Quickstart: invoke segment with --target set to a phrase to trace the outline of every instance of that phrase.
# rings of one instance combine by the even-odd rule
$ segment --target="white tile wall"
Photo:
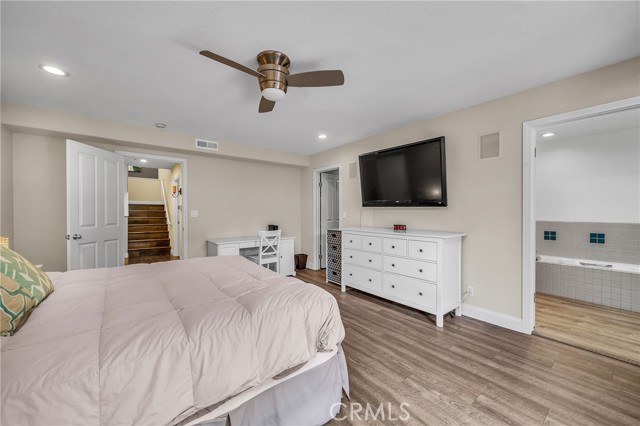
[[[542,293],[628,310],[640,313],[640,275],[620,272],[606,271],[570,266],[536,263],[536,291]]]

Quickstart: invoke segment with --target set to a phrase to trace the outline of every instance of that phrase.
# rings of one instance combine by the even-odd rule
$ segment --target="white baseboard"
[[[523,332],[523,322],[522,318],[504,314],[486,309],[463,303],[462,308],[462,315],[505,328],[519,332]]]
[[[309,269],[313,270],[317,270],[320,268],[317,268],[315,263],[313,262],[308,261],[306,264],[306,268]]]

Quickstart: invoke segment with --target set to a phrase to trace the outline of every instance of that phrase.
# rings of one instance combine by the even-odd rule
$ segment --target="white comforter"
[[[241,392],[287,369],[307,361],[318,351],[331,350],[344,338],[344,330],[335,298],[317,286],[306,284],[294,278],[280,276],[241,257],[210,257],[180,261],[52,274],[56,290],[32,314],[26,323],[14,336],[2,338],[2,425],[40,424],[44,425],[99,424],[110,425],[137,424],[154,425],[175,423],[189,415]]]

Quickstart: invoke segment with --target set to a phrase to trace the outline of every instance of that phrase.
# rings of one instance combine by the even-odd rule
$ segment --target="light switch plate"
[[[190,217],[195,218],[199,217],[199,213],[198,210],[191,210]]]

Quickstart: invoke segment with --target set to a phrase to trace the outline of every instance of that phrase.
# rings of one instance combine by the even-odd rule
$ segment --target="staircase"
[[[166,261],[171,260],[171,249],[165,210],[163,205],[155,205],[129,204],[128,233],[128,264],[148,263]]]

